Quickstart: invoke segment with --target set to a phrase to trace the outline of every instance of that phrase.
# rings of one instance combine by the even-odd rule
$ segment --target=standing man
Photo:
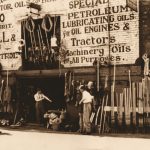
[[[84,103],[83,104],[83,132],[86,134],[90,134],[91,132],[91,125],[90,118],[92,111],[92,102],[94,98],[90,93],[86,91],[84,86],[82,84],[79,88],[81,93],[82,93],[82,98],[79,103],[80,104]]]
[[[40,89],[37,89],[37,92],[34,96],[34,98],[36,102],[35,106],[36,108],[36,117],[37,121],[39,124],[42,123],[42,119],[44,114],[44,109],[43,102],[41,102],[45,99],[49,101],[50,102],[52,102],[52,100],[51,100],[46,96],[44,95]]]
[[[96,110],[96,103],[97,105],[96,100],[96,89],[94,87],[94,83],[91,81],[89,81],[87,85],[87,91],[93,96],[92,107],[92,111],[95,112]]]
[[[79,104],[80,101],[82,97],[82,93],[80,91],[79,86],[80,88],[80,83],[77,83],[76,92],[76,102],[75,106],[77,107],[79,116],[79,130],[78,131],[79,133],[83,133],[83,104]]]

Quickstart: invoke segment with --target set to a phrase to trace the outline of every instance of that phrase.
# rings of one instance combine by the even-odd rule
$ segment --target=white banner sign
[[[126,7],[126,0],[74,0],[67,0],[68,4],[67,5],[68,9],[67,14],[61,17],[61,36],[66,46],[69,53],[64,65],[66,67],[89,66],[93,65],[94,60],[99,59],[101,63],[106,61],[110,63],[116,62],[116,64],[134,64],[136,59],[139,57],[139,15],[137,12],[133,11],[128,7]]]
[[[0,6],[0,61],[3,70],[16,70],[20,68],[22,64],[21,54],[21,50],[19,50],[19,42],[21,38],[21,24],[17,22],[16,17],[14,12],[14,8],[17,7],[18,7],[18,3],[14,2],[14,0],[13,1],[3,0],[5,1],[1,1]]]
[[[134,64],[136,59],[139,57],[139,16],[138,12],[133,11],[128,7],[126,7],[126,0],[27,0],[31,2],[41,5],[42,10],[41,11],[42,15],[40,17],[44,14],[55,14],[61,16],[61,37],[65,43],[65,47],[69,52],[67,61],[63,62],[65,67],[88,66],[92,66],[95,59],[100,59],[101,63],[107,61],[112,63],[116,60],[116,64]],[[19,41],[21,37],[21,21],[19,21],[20,18],[24,18],[29,11],[26,4],[26,0],[4,0],[0,2],[0,61],[2,65],[3,69],[16,70],[22,65],[21,52],[18,48]]]
[[[3,0],[1,1],[0,2],[0,62],[2,65],[2,69],[5,70],[15,70],[19,69],[22,65],[22,57],[21,59],[22,51],[18,49],[19,45],[19,41],[21,40],[21,20],[27,18],[27,14],[30,15],[30,11],[31,11],[28,7],[27,9],[27,4],[30,2],[40,5],[42,9],[40,12],[40,14],[42,14],[39,18],[46,14],[60,14],[64,9],[63,3],[62,0]]]

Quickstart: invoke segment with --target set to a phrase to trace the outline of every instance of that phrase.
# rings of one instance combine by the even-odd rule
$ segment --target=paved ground
[[[93,136],[69,134],[51,133],[45,132],[41,132],[34,130],[30,130],[22,131],[14,130],[0,129],[1,132],[2,130],[2,134],[0,134],[0,149],[3,150],[55,150],[150,150],[150,140],[147,135],[147,138],[134,138],[135,136],[130,138],[130,135],[124,138],[125,137],[118,137],[120,136],[115,137],[109,136]]]

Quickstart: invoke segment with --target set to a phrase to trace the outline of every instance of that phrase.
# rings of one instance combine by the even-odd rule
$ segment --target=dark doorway
[[[35,105],[34,94],[36,93],[36,89],[39,88],[41,89],[43,93],[53,101],[54,102],[50,103],[46,100],[43,101],[44,105],[45,112],[48,110],[53,110],[65,108],[64,93],[64,78],[62,77],[55,77],[47,78],[43,77],[45,78],[20,78],[19,81],[21,89],[20,90],[21,100],[24,106],[27,110],[25,111],[26,113],[26,118],[27,122],[34,122],[36,121],[35,112]]]

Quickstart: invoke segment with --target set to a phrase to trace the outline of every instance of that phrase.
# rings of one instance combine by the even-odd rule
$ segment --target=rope
[[[53,36],[55,36],[55,31],[56,30],[57,18],[59,17],[55,16],[54,19],[54,31]]]
[[[40,49],[42,46],[41,45],[40,32],[41,31],[37,30],[39,43]]]
[[[33,32],[35,28],[35,25],[32,17],[30,15],[27,19],[26,24],[26,28],[29,32]],[[30,23],[31,21],[31,25],[30,27]]]
[[[33,32],[32,31],[33,35],[33,38],[35,46],[36,48],[37,45],[35,37],[35,33]]]
[[[52,28],[53,24],[51,18],[52,17],[48,14],[47,13],[44,17],[41,25],[42,29],[46,31],[46,32],[50,32]],[[47,17],[50,25],[50,27],[48,28],[46,27],[46,23],[47,25],[46,21]]]
[[[41,38],[42,45],[44,45],[42,34],[41,27],[40,29],[40,25],[38,25],[40,38]]]
[[[59,58],[59,76],[60,78],[62,73],[61,69],[61,66],[60,55]]]
[[[33,49],[33,40],[32,36],[31,31],[29,31],[30,33],[31,45]]]

